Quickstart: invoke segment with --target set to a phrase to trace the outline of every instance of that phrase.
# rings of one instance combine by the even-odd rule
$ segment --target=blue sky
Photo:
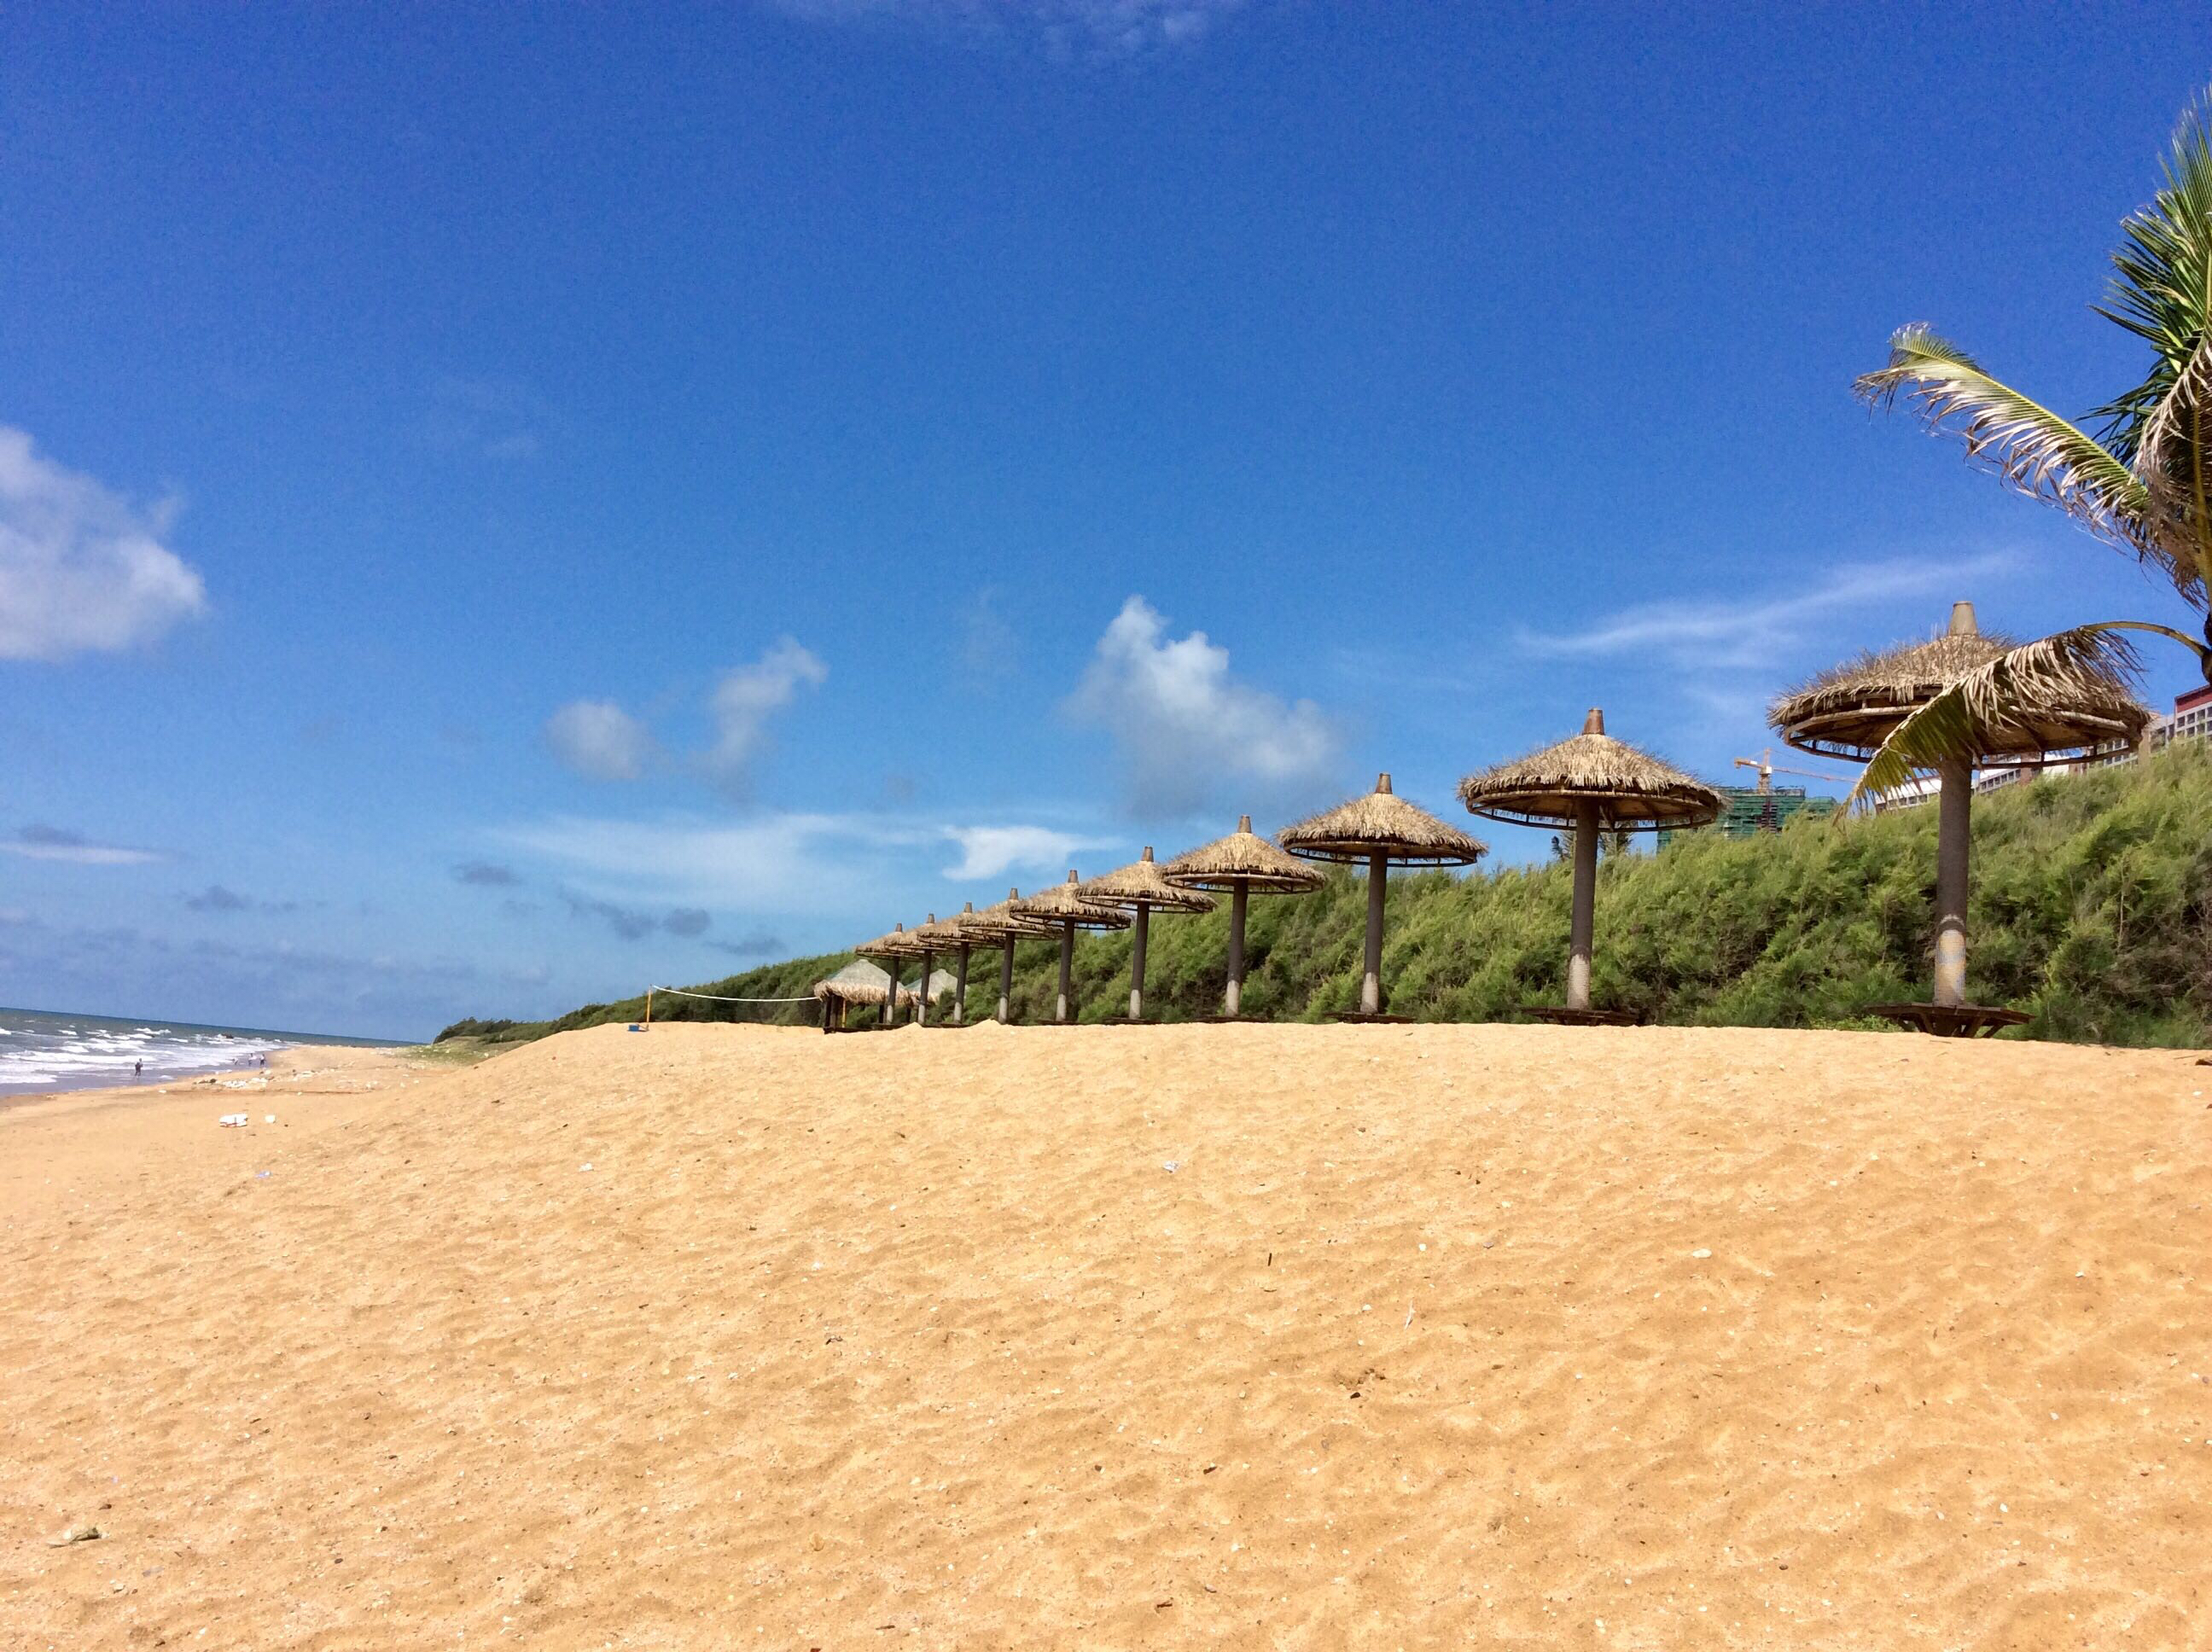
[[[794,0],[680,8],[11,8],[0,32],[0,1003],[414,1036],[465,1012],[536,1014],[848,940],[1059,874],[1189,846],[1254,811],[1264,829],[1395,772],[1399,790],[1445,813],[1458,775],[1570,732],[1600,703],[1613,730],[1717,779],[1771,741],[1759,712],[1773,690],[1854,649],[1930,631],[1958,595],[2008,631],[2179,610],[2132,567],[1848,393],[1900,323],[1930,320],[2013,382],[2077,415],[2139,376],[2125,336],[2092,315],[2118,218],[2148,196],[2166,132],[2212,64],[2202,8],[1835,7],[1492,8],[1177,0]],[[1501,859],[1542,853],[1535,835],[1483,824]],[[2161,706],[2189,677],[2175,652],[2146,685]]]

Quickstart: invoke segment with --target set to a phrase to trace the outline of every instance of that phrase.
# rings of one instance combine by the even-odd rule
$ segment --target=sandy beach
[[[295,1051],[260,1090],[197,1085],[33,1103],[0,1114],[0,1644],[29,1647],[1514,1647],[2160,1648],[2212,1645],[2212,1072],[2187,1054],[1765,1030],[1290,1027],[933,1030],[826,1039],[811,1031],[667,1025],[571,1033],[458,1071],[410,1067],[386,1051]]]

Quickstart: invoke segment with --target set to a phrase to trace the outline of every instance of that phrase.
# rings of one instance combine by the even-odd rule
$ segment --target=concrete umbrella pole
[[[1245,937],[1249,898],[1249,879],[1237,879],[1231,888],[1231,921],[1224,1004],[1225,1014],[1232,1018],[1241,1014],[1241,991],[1244,970]],[[1249,816],[1243,817],[1239,830],[1249,831]]]
[[[1131,1022],[1141,1021],[1143,1017],[1143,996],[1149,923],[1150,902],[1137,902],[1133,908],[1132,964],[1128,1014]]]
[[[1594,934],[1594,907],[1600,818],[1595,801],[1582,798],[1575,805],[1571,940],[1567,976],[1566,1008],[1583,1011],[1590,1008],[1590,975]]]
[[[1952,761],[1939,768],[1938,864],[1936,886],[1937,923],[1935,943],[1934,1003],[1943,1007],[1966,1004],[1966,910],[1970,878],[1972,769],[1964,761]]]
[[[968,943],[963,942],[957,950],[956,994],[951,1013],[952,1024],[958,1026],[964,1023],[964,1000],[969,975],[971,948]]]
[[[1073,1018],[1072,967],[1076,927],[1073,920],[1062,922],[1060,951],[1058,984],[1054,1017],[1056,1024],[1064,1024]]]
[[[1387,853],[1378,848],[1370,858],[1361,1000],[1362,1013],[1378,1016],[1382,1009],[1380,968],[1389,859]]]
[[[996,1019],[1002,1024],[1011,1024],[1011,998],[1015,962],[1016,934],[1010,926],[1003,938]],[[1008,906],[1019,899],[1018,888],[1009,888]]]
[[[927,1026],[929,1008],[929,987],[934,955],[930,945],[924,943],[920,951],[921,969],[920,992],[915,1011],[916,1025]],[[937,921],[934,913],[927,916],[927,926],[933,926]]]

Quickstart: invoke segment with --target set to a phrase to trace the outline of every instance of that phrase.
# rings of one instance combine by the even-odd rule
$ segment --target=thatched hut
[[[852,1006],[880,1007],[887,1002],[891,990],[891,978],[887,971],[865,960],[857,960],[830,976],[812,984],[811,995],[823,1005],[823,1027],[825,1032],[846,1029],[848,1012]],[[897,989],[902,1003],[912,1000],[912,990],[902,986]]]
[[[1284,829],[1279,841],[1291,854],[1306,859],[1368,866],[1367,908],[1359,1017],[1381,1017],[1383,1007],[1380,969],[1386,884],[1389,863],[1435,866],[1472,865],[1488,851],[1486,845],[1395,794],[1389,773],[1380,774],[1375,791]]]
[[[1644,831],[1708,824],[1724,805],[1718,790],[1606,733],[1602,711],[1593,708],[1580,734],[1528,756],[1462,780],[1457,796],[1471,813],[1518,824],[1565,827],[1572,829],[1573,886],[1566,1005],[1563,1011],[1533,1010],[1529,1012],[1577,1023],[1626,1021],[1621,1013],[1592,1011],[1589,996],[1598,840],[1601,833]]]
[[[1074,934],[1079,928],[1114,929],[1127,927],[1131,921],[1129,915],[1113,907],[1094,904],[1079,895],[1078,872],[1071,869],[1064,884],[1048,887],[1032,896],[1014,902],[1012,909],[1018,916],[1049,924],[1059,931],[1060,940],[1058,987],[1054,1016],[1055,1025],[1070,1023],[1075,1019],[1072,972]]]
[[[1769,720],[1790,746],[1821,756],[1869,762],[1902,721],[1949,688],[2018,645],[2012,639],[1979,631],[1972,603],[1958,602],[1943,635],[1845,661],[1775,701]],[[1984,767],[2039,766],[2055,754],[2138,742],[2152,715],[2120,680],[2106,674],[2075,668],[2011,684],[2014,697],[2001,716],[1977,717],[1974,735]],[[2027,1019],[2016,1011],[1971,1005],[1966,999],[1966,908],[1969,891],[1972,763],[1961,759],[1938,768],[1938,852],[1933,1005],[1875,1005],[1875,1011],[1928,1030],[1972,1035]]]
[[[853,949],[859,957],[877,960],[885,966],[891,981],[896,984],[902,963],[919,955],[912,932],[906,932],[902,924],[895,925],[894,930]],[[890,995],[882,1005],[882,1026],[886,1029],[896,1025],[898,1011],[906,1000],[896,995]]]
[[[1023,916],[1017,909],[1022,901],[1018,888],[1010,888],[1007,899],[971,914],[963,914],[958,922],[979,943],[999,944],[1002,949],[1000,986],[996,1017],[1002,1024],[1011,1022],[1011,996],[1016,944],[1019,939],[1048,937],[1054,933],[1051,925]]]
[[[1152,846],[1145,846],[1139,860],[1080,885],[1077,893],[1085,900],[1130,912],[1133,920],[1131,978],[1128,1017],[1132,1022],[1143,1020],[1143,998],[1150,914],[1155,909],[1174,913],[1202,914],[1212,911],[1217,904],[1212,897],[1197,890],[1179,887],[1166,881],[1156,862]]]
[[[1234,833],[1180,855],[1161,868],[1163,878],[1178,887],[1228,892],[1231,896],[1231,915],[1224,1014],[1231,1019],[1240,1016],[1249,897],[1251,891],[1286,894],[1309,892],[1322,886],[1322,875],[1251,830],[1251,817],[1245,815]]]

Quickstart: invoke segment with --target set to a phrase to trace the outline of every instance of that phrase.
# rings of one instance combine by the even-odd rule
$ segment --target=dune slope
[[[592,1028],[353,1105],[344,1123],[289,1137],[164,1114],[161,1163],[100,1183],[97,1143],[0,1127],[0,1158],[71,1152],[72,1200],[27,1201],[0,1221],[0,1644],[32,1646],[1276,1647],[2008,1647],[2201,1645],[2212,1614],[2212,1072],[2183,1054],[1847,1034],[1427,1026],[919,1030],[841,1038],[758,1027]]]

